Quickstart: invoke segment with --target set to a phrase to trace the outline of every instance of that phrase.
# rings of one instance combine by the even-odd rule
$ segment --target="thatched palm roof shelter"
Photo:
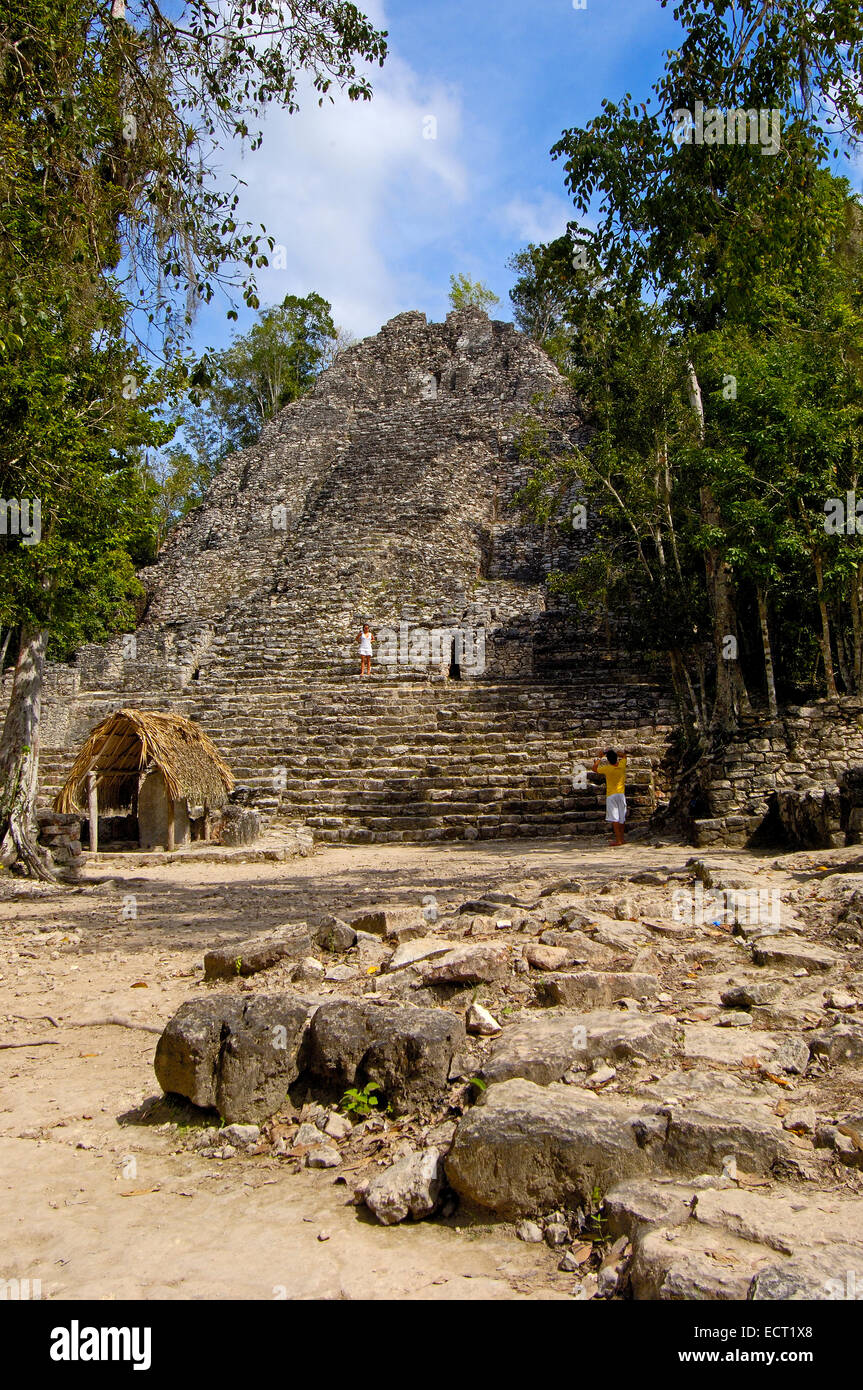
[[[89,773],[95,773],[99,792],[100,810],[121,811],[133,804],[142,772],[152,770],[162,772],[171,801],[185,800],[191,806],[222,807],[234,785],[232,773],[207,735],[193,722],[180,714],[148,712],[125,708],[110,715],[91,732],[81,750],[64,785],[54,800],[54,810],[70,813],[87,805]]]

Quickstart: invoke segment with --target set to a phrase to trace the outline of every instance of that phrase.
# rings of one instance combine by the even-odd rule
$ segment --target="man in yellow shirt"
[[[613,829],[614,839],[609,842],[617,847],[624,844],[624,827],[627,809],[625,795],[626,753],[618,753],[613,749],[608,749],[605,754],[605,761],[601,763],[598,757],[593,764],[593,772],[604,775],[606,782],[606,821]]]

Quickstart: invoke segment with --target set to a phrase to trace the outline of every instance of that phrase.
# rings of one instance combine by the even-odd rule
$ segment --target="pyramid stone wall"
[[[576,563],[590,531],[561,542],[523,519],[513,500],[529,474],[514,445],[524,415],[541,419],[555,448],[565,452],[585,439],[578,404],[544,352],[510,326],[469,309],[435,325],[419,313],[400,314],[376,335],[343,352],[308,395],[269,421],[256,445],[225,460],[203,503],[174,530],[155,564],[140,575],[148,597],[137,632],[81,649],[72,665],[50,668],[43,714],[43,795],[59,784],[81,740],[103,714],[123,704],[175,709],[201,721],[266,812],[308,824],[324,839],[447,838],[596,828],[603,810],[596,788],[573,789],[572,766],[610,740],[641,749],[633,804],[645,811],[667,787],[666,755],[675,715],[664,683],[632,663],[621,638],[613,648],[548,594],[548,572]],[[484,657],[448,680],[449,657],[416,666],[406,660],[413,638],[433,630],[481,633]],[[397,632],[403,665],[377,664],[372,681],[358,681],[355,635],[365,617],[377,632]]]

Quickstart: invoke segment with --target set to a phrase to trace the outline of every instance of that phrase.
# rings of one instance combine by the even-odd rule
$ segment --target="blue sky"
[[[284,267],[258,273],[262,303],[278,303],[285,294],[316,291],[332,302],[336,322],[359,337],[373,332],[397,312],[418,308],[437,320],[446,315],[450,274],[463,272],[488,284],[502,299],[495,315],[510,318],[508,257],[523,245],[561,233],[570,215],[561,166],[548,153],[563,130],[597,114],[603,96],[616,99],[628,90],[644,99],[677,32],[670,13],[655,0],[586,0],[586,9],[574,10],[572,0],[367,0],[358,2],[372,20],[389,32],[390,54],[383,69],[375,69],[373,102],[360,105],[341,99],[321,109],[310,96],[298,114],[273,113],[266,119],[264,147],[244,159],[240,150],[225,151],[223,165],[246,179],[240,213],[253,224],[262,222],[283,248]],[[194,334],[194,347],[224,346],[233,331],[222,302],[201,312]],[[241,329],[251,317],[241,312]]]

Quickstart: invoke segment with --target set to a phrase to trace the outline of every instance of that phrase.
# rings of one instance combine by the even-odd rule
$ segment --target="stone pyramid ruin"
[[[432,324],[418,311],[398,315],[373,336],[344,351],[308,395],[270,420],[254,446],[227,459],[202,503],[176,527],[154,565],[140,574],[148,597],[136,632],[81,649],[72,665],[50,668],[43,713],[42,794],[45,799],[61,784],[84,737],[108,712],[121,706],[174,711],[200,722],[264,815],[307,828],[325,841],[425,840],[569,833],[600,828],[603,816],[602,788],[580,774],[601,747],[614,742],[631,750],[631,808],[642,817],[667,790],[665,762],[675,714],[667,689],[549,594],[548,573],[576,561],[590,529],[560,542],[524,519],[513,500],[530,473],[515,445],[525,415],[543,422],[555,447],[565,450],[585,437],[577,403],[546,354],[511,326],[470,308]],[[372,679],[359,679],[356,634],[365,619],[379,638]]]

